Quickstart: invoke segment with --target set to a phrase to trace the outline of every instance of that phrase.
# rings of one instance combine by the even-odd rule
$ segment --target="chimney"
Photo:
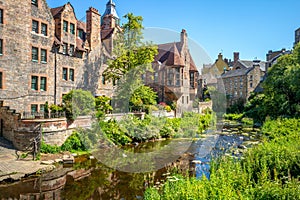
[[[223,59],[223,55],[220,53],[219,52],[218,59],[218,60],[222,60]]]
[[[98,10],[92,7],[90,7],[89,10],[86,11],[86,18],[87,22],[86,25],[87,39],[90,45],[90,50],[92,50],[98,47],[100,47],[99,46],[101,42],[101,38],[100,34],[101,30],[101,18],[99,13]]]
[[[236,64],[236,63],[239,59],[239,52],[234,52],[234,64]]]
[[[185,29],[182,29],[181,36],[181,44],[183,45],[187,44],[187,34]]]

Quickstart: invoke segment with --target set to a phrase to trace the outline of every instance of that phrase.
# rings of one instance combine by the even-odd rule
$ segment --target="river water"
[[[48,173],[42,174],[35,176],[28,177],[18,182],[10,183],[0,183],[0,199],[20,199],[24,200],[47,199],[55,200],[62,199],[79,200],[90,199],[142,199],[145,189],[149,186],[158,185],[164,182],[169,175],[173,172],[178,171],[186,172],[199,178],[205,175],[209,178],[209,163],[213,157],[219,156],[220,154],[224,154],[226,150],[232,147],[236,147],[242,143],[245,138],[235,135],[208,135],[205,139],[201,139],[191,143],[188,149],[184,152],[179,151],[184,141],[177,140],[177,148],[178,152],[171,162],[164,165],[164,167],[151,172],[136,173],[132,172],[124,172],[108,167],[95,159],[89,159],[89,156],[83,156],[76,158],[76,164],[67,166],[58,165],[56,169]],[[152,152],[164,148],[175,141],[169,140],[150,142],[125,147],[124,151],[145,152]],[[169,156],[165,154],[165,159]]]

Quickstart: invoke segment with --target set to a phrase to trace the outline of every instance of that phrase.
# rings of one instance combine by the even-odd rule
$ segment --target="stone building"
[[[45,0],[26,0],[22,1],[6,0],[0,0],[0,102],[2,106],[7,106],[19,113],[30,112],[43,112],[45,103],[54,104],[60,104],[62,100],[62,96],[71,90],[77,88],[89,90],[96,96],[101,95],[111,96],[112,92],[112,84],[103,79],[102,74],[106,66],[106,60],[110,57],[110,53],[112,48],[112,38],[116,31],[120,30],[118,18],[115,9],[115,4],[110,0],[107,4],[106,10],[102,18],[97,9],[90,7],[86,13],[86,22],[79,21],[76,16],[72,5],[69,3],[59,7],[50,9]]]
[[[253,92],[254,91],[261,81],[261,74],[262,74],[260,66],[260,61],[254,61],[251,63],[253,63],[252,67],[247,67],[237,68],[227,71],[221,75],[221,77],[218,82],[218,84],[223,84],[226,94],[227,102],[227,106],[230,106],[236,103],[241,102],[245,103],[249,97],[252,91]]]
[[[145,83],[153,88],[158,94],[159,102],[171,103],[175,102],[177,105],[177,113],[179,114],[183,111],[191,108],[192,104],[196,97],[197,91],[197,82],[199,73],[191,55],[189,49],[188,44],[188,40],[186,30],[182,29],[180,42],[176,42],[163,44],[158,44],[158,54],[155,58],[153,65],[154,73],[147,73],[146,77],[144,77]]]

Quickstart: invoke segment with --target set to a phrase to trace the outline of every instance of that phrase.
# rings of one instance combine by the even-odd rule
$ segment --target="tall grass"
[[[210,181],[204,177],[200,180],[193,177],[191,178],[178,175],[178,181],[167,181],[159,190],[152,188],[147,189],[145,193],[145,200],[154,199],[246,199],[276,199],[300,199],[300,143],[299,130],[300,120],[296,119],[278,119],[280,120],[266,122],[262,130],[265,135],[271,136],[271,138],[253,149],[249,149],[242,160],[236,160],[230,157],[222,157],[216,160],[211,163],[211,168]]]

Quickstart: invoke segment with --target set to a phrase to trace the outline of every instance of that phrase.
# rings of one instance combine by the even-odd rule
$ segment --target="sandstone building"
[[[50,9],[45,0],[26,0],[22,1],[6,0],[0,0],[0,102],[2,106],[8,106],[19,113],[34,112],[43,112],[45,102],[49,102],[49,104],[60,104],[63,95],[75,88],[80,88],[89,90],[95,95],[104,95],[111,96],[112,90],[112,84],[104,80],[102,73],[106,66],[106,60],[110,57],[110,53],[112,48],[112,40],[116,31],[120,30],[118,17],[115,10],[115,5],[111,0],[107,2],[105,14],[101,17],[97,9],[90,7],[86,12],[86,22],[79,21],[76,16],[72,5],[68,3],[60,7]]]
[[[155,58],[153,65],[154,73],[147,73],[144,79],[146,84],[152,87],[158,94],[158,102],[164,102],[169,104],[176,103],[177,107],[177,113],[179,114],[183,112],[191,109],[193,101],[195,100],[197,92],[197,82],[199,74],[198,70],[189,50],[187,32],[183,29],[180,35],[180,41],[171,43],[159,44],[158,47],[158,54]]]

